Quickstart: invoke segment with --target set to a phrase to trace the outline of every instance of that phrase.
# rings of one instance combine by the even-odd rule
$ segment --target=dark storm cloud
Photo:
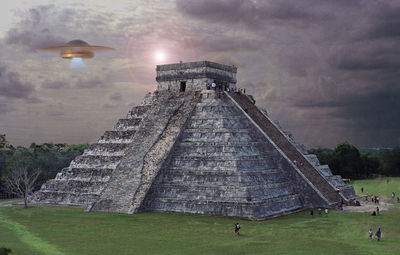
[[[5,43],[11,45],[16,45],[20,46],[25,49],[30,50],[34,50],[45,47],[64,44],[67,40],[58,34],[48,21],[49,17],[52,17],[52,10],[55,8],[52,6],[38,6],[40,7],[29,9],[28,12],[22,17],[24,17],[18,25],[8,31],[5,37]]]
[[[318,2],[312,1],[259,1],[237,0],[223,0],[219,1],[207,0],[177,0],[177,10],[186,15],[211,22],[218,22],[234,24],[241,23],[252,28],[259,28],[263,29],[266,22],[294,21],[296,25],[303,25],[303,23],[316,22],[323,20],[329,20],[334,18],[334,15],[330,12],[322,10],[318,10],[313,8],[305,8],[314,5],[318,5]]]
[[[254,50],[258,50],[262,48],[264,43],[260,41],[256,40],[251,40],[243,38],[235,38],[227,36],[220,36],[216,37],[208,37],[201,39],[194,38],[191,42],[195,48],[200,50],[212,52],[217,51],[233,51]]]
[[[39,101],[36,95],[36,90],[32,84],[21,81],[19,74],[16,72],[10,72],[4,67],[2,67],[0,77],[0,96],[10,99],[22,99],[29,103],[36,103]]]
[[[384,3],[372,12],[371,17],[375,22],[370,24],[370,26],[365,33],[365,37],[370,39],[377,38],[385,38],[400,37],[400,7],[395,7],[390,5],[390,2]]]
[[[264,87],[248,85],[249,90],[258,95],[260,103],[278,100],[276,107],[281,109],[280,118],[291,115],[288,109],[297,110],[302,113],[303,118],[313,119],[316,114],[327,115],[331,118],[329,124],[344,130],[356,130],[354,138],[358,132],[365,137],[353,140],[360,145],[380,144],[384,146],[398,145],[400,140],[390,138],[400,134],[400,90],[395,88],[399,87],[400,64],[400,5],[395,1],[317,1],[313,0],[297,1],[262,1],[226,0],[222,1],[202,0],[178,0],[176,6],[178,11],[187,17],[191,17],[213,26],[223,24],[228,32],[216,38],[227,36],[230,32],[243,31],[254,34],[255,38],[266,42],[255,45],[258,51],[265,52],[279,71],[279,77],[283,74],[285,78],[276,80],[279,84],[270,83]],[[205,50],[212,50],[218,52],[230,52],[229,40],[225,46],[210,39],[198,44]],[[271,89],[279,86],[281,93],[277,96],[271,98]],[[244,37],[235,38],[234,46],[239,45]],[[249,30],[243,29],[243,25]]]

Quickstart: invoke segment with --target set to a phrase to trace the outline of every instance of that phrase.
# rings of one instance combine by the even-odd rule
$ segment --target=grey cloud
[[[371,39],[374,38],[395,38],[400,37],[400,7],[392,6],[390,2],[381,3],[378,9],[374,9],[371,17],[373,20],[369,26],[366,33],[366,37]]]
[[[121,101],[123,98],[121,94],[117,92],[112,94],[111,94],[109,98],[110,98],[111,101]]]
[[[215,37],[207,36],[206,38],[198,39],[194,38],[191,42],[193,42],[194,47],[201,50],[214,52],[215,51],[234,51],[253,50],[257,50],[261,49],[264,45],[263,41],[245,39],[241,38],[232,38],[234,37],[219,35],[221,36]],[[188,47],[188,45],[185,46]]]
[[[74,87],[78,89],[86,89],[99,88],[104,87],[105,84],[104,83],[102,80],[95,78],[93,79],[78,79]]]
[[[13,109],[9,104],[5,103],[0,103],[0,115],[3,114],[4,114],[13,110]]]
[[[0,96],[8,98],[22,99],[29,103],[34,103],[38,102],[36,95],[36,90],[32,84],[21,81],[18,72],[7,72],[4,67],[0,77]]]
[[[70,87],[70,83],[66,81],[60,80],[53,81],[47,80],[43,83],[42,88],[51,89],[55,89],[68,88]]]
[[[6,35],[4,40],[6,44],[12,45],[16,45],[20,46],[25,49],[30,50],[35,50],[40,48],[45,47],[63,44],[65,43],[65,38],[57,33],[56,29],[51,28],[52,25],[50,19],[55,17],[53,12],[54,6],[40,6],[35,8],[29,9],[27,13],[21,14],[23,18],[17,26],[9,30]]]
[[[232,24],[241,23],[252,28],[259,28],[263,29],[267,22],[275,22],[278,24],[283,21],[293,21],[292,25],[296,25],[312,24],[322,20],[324,21],[334,19],[334,15],[330,12],[314,8],[310,12],[311,8],[304,8],[308,5],[312,5],[319,6],[318,2],[312,1],[298,2],[300,1],[257,1],[235,0],[223,0],[219,1],[207,0],[177,0],[177,9],[184,14],[200,19],[210,21],[228,23]]]

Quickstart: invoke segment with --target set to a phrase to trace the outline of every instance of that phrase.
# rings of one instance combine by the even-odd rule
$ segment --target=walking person
[[[313,209],[311,209],[310,212],[311,217],[313,217],[314,213]]]
[[[240,231],[240,227],[239,223],[236,223],[235,226],[235,230],[234,228],[235,234],[235,235],[239,236],[240,234],[239,229]]]
[[[380,227],[376,232],[377,241],[380,241],[381,236],[381,232]]]
[[[328,216],[328,208],[326,208],[325,211],[325,215]]]
[[[369,233],[369,237],[372,241],[373,237],[373,232],[371,228],[368,233]]]
[[[376,208],[377,216],[379,216],[379,207]]]

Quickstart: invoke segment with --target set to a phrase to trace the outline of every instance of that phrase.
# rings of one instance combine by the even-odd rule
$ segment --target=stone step
[[[271,183],[260,185],[254,185],[246,186],[236,183],[229,185],[212,185],[208,184],[200,185],[196,185],[188,183],[173,184],[167,183],[162,183],[158,185],[154,185],[149,192],[150,196],[155,197],[187,199],[213,200],[224,201],[259,201],[264,199],[294,194],[292,188],[288,182],[283,182],[279,183]]]
[[[135,140],[131,139],[104,139],[100,138],[97,143],[102,144],[126,144],[128,145],[130,144]]]
[[[182,137],[182,141],[185,142],[214,142],[242,142],[240,143],[254,141],[252,137],[250,137],[249,133],[243,132],[227,132],[211,133],[191,132],[183,132]]]
[[[258,147],[262,145],[262,144],[263,143],[254,141],[244,142],[238,142],[234,141],[230,142],[219,142],[215,141],[205,142],[197,142],[187,141],[183,141],[179,143],[179,146],[185,146],[185,148],[194,147],[198,146],[201,147],[218,147],[222,146],[223,147],[236,146],[240,147],[241,146],[247,146]]]
[[[239,169],[237,170],[255,169],[259,170],[266,169],[275,168],[276,164],[272,158],[266,158],[254,160],[240,160],[236,159],[232,160],[211,160],[209,159],[205,160],[181,159],[177,159],[173,158],[169,168],[174,169],[200,170],[212,170]]]
[[[102,137],[99,139],[107,141],[108,140],[128,139],[132,139],[136,132],[135,130],[121,131],[114,130],[112,131],[106,131]]]
[[[237,108],[236,110],[235,106],[228,104],[224,104],[218,103],[220,104],[212,105],[208,104],[198,105],[197,104],[194,110],[194,114],[205,112],[208,113],[223,113],[228,114],[237,113]]]
[[[72,167],[79,168],[99,168],[97,167],[106,168],[115,168],[115,166],[119,163],[122,158],[122,156],[112,156],[94,155],[96,156],[90,155],[80,155],[82,156],[78,156],[71,162],[70,166]]]
[[[128,112],[127,118],[139,118],[143,117],[152,106],[153,105],[140,105],[142,106],[137,106],[132,108],[132,110]]]
[[[191,121],[194,120],[203,120],[208,121],[206,120],[213,121],[225,120],[230,121],[246,121],[246,120],[243,116],[239,115],[226,115],[222,116],[208,115],[210,116],[204,115],[192,115],[189,120]]]
[[[328,165],[321,165],[316,168],[326,177],[332,176],[333,175]]]
[[[173,170],[169,169],[162,177],[160,181],[163,183],[175,184],[188,183],[196,185],[202,185],[206,184],[215,185],[236,185],[236,183],[240,183],[240,185],[248,186],[253,185],[260,185],[264,184],[285,182],[286,180],[281,170],[277,169],[272,169],[256,171],[203,171],[199,170],[195,171],[185,170]]]
[[[240,121],[234,119],[230,119],[224,118],[226,119],[191,119],[188,123],[187,127],[190,129],[220,129],[222,130],[227,129],[225,130],[233,129],[231,130],[245,129],[250,127],[250,123],[242,120]]]
[[[208,200],[195,199],[191,200],[172,198],[156,198],[147,204],[148,209],[155,211],[168,211],[177,212],[196,213],[227,216],[235,216],[240,215],[243,217],[256,218],[261,219],[261,218],[296,210],[302,208],[302,205],[297,194],[289,195],[271,198],[258,201],[230,201]]]
[[[272,156],[273,155],[264,153],[266,154],[247,155],[233,156],[225,155],[221,156],[203,155],[198,154],[194,156],[192,156],[184,154],[179,154],[179,153],[172,157],[174,161],[175,160],[183,161],[181,160],[194,161],[236,161],[246,161],[267,160],[272,160]]]
[[[97,143],[90,145],[90,147],[82,154],[85,155],[95,155],[114,156],[120,156],[124,155],[125,152],[128,147],[129,144],[117,143]]]
[[[46,182],[46,183],[42,185],[41,190],[42,191],[48,191],[50,192],[55,191],[59,192],[64,191],[75,193],[92,193],[99,194],[104,187],[105,183],[104,182],[96,181],[73,180],[69,180],[61,179],[63,180],[55,179],[51,179]]]
[[[335,187],[338,187],[345,186],[345,184],[342,179],[341,176],[337,175],[335,175],[331,176],[325,177],[328,181],[329,182]]]
[[[205,147],[197,146],[192,147],[188,146],[182,146],[175,151],[173,155],[179,156],[198,157],[229,157],[252,156],[256,156],[262,154],[258,148],[252,146],[236,147],[233,146],[225,147],[222,146],[218,147],[203,146]]]
[[[90,181],[107,182],[109,179],[114,169],[110,168],[63,168],[62,171],[57,174],[56,179],[78,180],[86,181]]]
[[[195,128],[186,128],[184,131],[184,133],[196,134],[206,134],[204,133],[211,134],[215,134],[219,133],[232,135],[230,134],[248,134],[249,132],[250,131],[246,128],[205,128],[197,127]]]
[[[114,130],[119,131],[125,131],[136,130],[142,119],[140,118],[134,117],[136,118],[124,119],[120,119],[114,127]]]
[[[88,193],[79,193],[64,191],[49,191],[41,190],[37,193],[35,193],[35,196],[39,198],[41,203],[55,204],[62,205],[78,205],[78,206],[96,201],[98,199],[99,195],[100,194]]]

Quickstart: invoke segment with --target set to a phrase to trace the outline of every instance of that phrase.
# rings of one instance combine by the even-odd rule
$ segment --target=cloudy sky
[[[297,141],[309,147],[321,146],[332,147],[341,142],[347,141],[359,147],[392,147],[400,144],[400,1],[380,0],[289,0],[285,1],[219,0],[125,0],[106,1],[92,0],[81,1],[39,0],[2,0],[0,12],[0,130],[13,145],[28,145],[32,142],[78,143],[93,142],[129,111],[131,107],[140,103],[145,93],[155,89],[155,65],[183,61],[209,60],[238,66],[238,85],[254,95],[259,106],[267,109],[271,117],[294,136]],[[74,39],[81,39],[95,45],[102,45],[117,48],[114,53],[85,61],[85,70],[71,71],[69,61],[40,54],[35,50],[43,47],[63,44]]]

